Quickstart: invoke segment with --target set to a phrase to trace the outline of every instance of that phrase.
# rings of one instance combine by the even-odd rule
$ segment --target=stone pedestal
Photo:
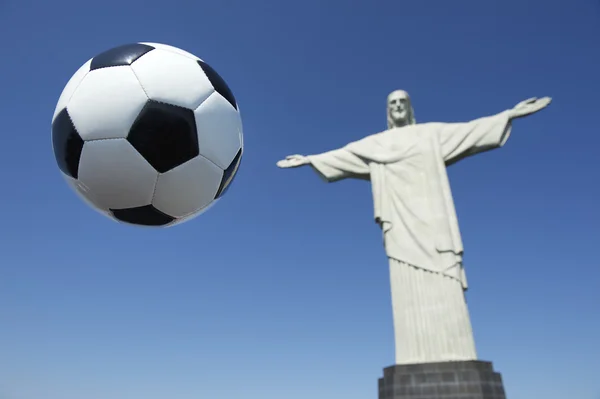
[[[430,363],[392,366],[384,369],[384,377],[379,379],[379,399],[506,399],[501,375],[493,370],[492,363],[483,361],[457,361],[453,362]]]

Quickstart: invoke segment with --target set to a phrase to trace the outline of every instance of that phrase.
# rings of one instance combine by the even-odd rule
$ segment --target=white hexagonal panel
[[[126,139],[109,139],[88,142],[84,144],[80,162],[78,179],[93,195],[94,203],[102,209],[120,209],[143,206],[151,204],[158,173],[131,145]]]
[[[65,180],[69,186],[83,202],[95,211],[104,215],[105,216],[110,217],[108,213],[108,209],[104,208],[94,196],[93,192],[81,182],[63,173],[61,173]]]
[[[240,116],[237,110],[224,98],[219,93],[215,92],[194,111],[198,135],[198,141],[200,154],[212,161],[224,170],[228,167],[241,147],[241,137],[242,125]]]
[[[69,101],[67,108],[75,127],[85,141],[103,139],[126,138],[130,128],[148,99],[136,76],[128,65],[98,69],[87,74]]]
[[[206,207],[196,211],[193,213],[184,217],[175,219],[173,222],[169,223],[167,227],[170,227],[178,225],[192,220],[200,216],[206,212],[213,207],[216,203],[220,201],[220,199],[217,199],[213,201],[207,206]]]
[[[74,75],[70,79],[65,86],[60,96],[55,109],[52,120],[54,121],[58,113],[66,107],[72,96],[90,70],[90,65],[92,60],[90,59],[76,71]]]
[[[213,201],[218,190],[224,171],[212,162],[201,156],[199,156],[163,174],[159,175],[157,182],[153,201],[153,205],[161,211],[171,216],[179,218],[189,215],[210,205]]]
[[[185,56],[191,58],[195,60],[199,60],[199,58],[191,53],[176,47],[164,44],[158,43],[144,42],[140,44],[143,44],[148,45],[153,47],[157,49],[168,51]]]
[[[198,63],[194,59],[170,51],[155,49],[142,57],[131,65],[142,86],[150,99],[187,108],[192,110],[196,108],[214,92],[214,88]]]

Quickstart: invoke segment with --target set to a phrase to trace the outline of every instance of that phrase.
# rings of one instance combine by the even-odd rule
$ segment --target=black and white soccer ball
[[[224,194],[236,175],[243,153],[242,123],[237,103],[232,92],[216,71],[201,59],[185,51],[168,45],[152,43],[133,43],[113,48],[87,61],[70,79],[59,98],[52,121],[52,143],[57,164],[66,181],[85,202],[106,216],[119,222],[148,226],[168,226],[188,220],[204,212]]]

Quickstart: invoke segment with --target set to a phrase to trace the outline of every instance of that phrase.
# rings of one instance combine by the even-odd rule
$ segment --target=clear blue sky
[[[600,5],[594,0],[514,0],[482,2],[360,0],[248,1],[60,1],[6,0],[0,3],[2,146],[2,222],[0,246],[0,398],[5,399],[232,399],[376,398],[377,381],[383,367],[393,363],[392,323],[387,265],[377,227],[373,221],[369,184],[355,180],[326,185],[309,169],[279,171],[274,163],[286,154],[319,153],[385,128],[385,96],[397,87],[411,92],[418,121],[463,121],[499,112],[531,96],[551,95],[555,100],[549,109],[515,123],[512,137],[504,148],[462,161],[449,171],[466,250],[466,267],[471,288],[468,297],[480,358],[492,361],[503,375],[509,399],[596,399],[600,397],[600,262],[598,258],[600,177],[598,116],[600,85]],[[54,162],[50,141],[50,122],[57,98],[72,73],[90,57],[113,46],[134,41],[159,41],[189,50],[213,65],[227,80],[239,100],[243,114],[246,150],[239,176],[225,198],[201,218],[172,229],[150,230],[115,224],[88,209],[62,181]]]

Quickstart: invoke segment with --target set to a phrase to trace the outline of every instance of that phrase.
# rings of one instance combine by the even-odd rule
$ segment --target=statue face
[[[388,97],[387,108],[388,106],[388,113],[393,124],[398,127],[406,125],[408,121],[409,115],[409,111],[410,103],[408,95],[405,91],[398,90],[391,93]]]

